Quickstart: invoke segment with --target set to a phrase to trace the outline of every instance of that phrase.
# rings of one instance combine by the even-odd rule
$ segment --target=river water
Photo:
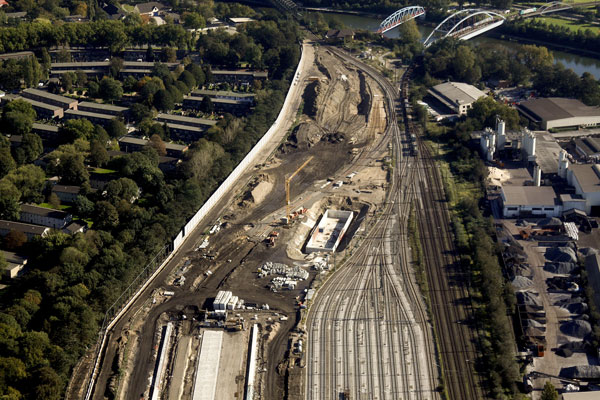
[[[600,59],[582,56],[562,51],[552,50],[555,62],[560,62],[567,68],[571,68],[579,75],[588,72],[595,76],[597,80],[600,79]],[[354,29],[362,29],[374,31],[378,28],[381,21],[377,18],[343,14],[326,14],[329,16],[334,16],[348,27]],[[516,42],[487,37],[485,34],[469,40],[476,44],[491,43],[495,43],[510,49],[515,49],[518,43]],[[432,30],[432,27],[418,25],[420,31],[424,40]],[[397,28],[385,34],[386,37],[396,38],[399,36]]]

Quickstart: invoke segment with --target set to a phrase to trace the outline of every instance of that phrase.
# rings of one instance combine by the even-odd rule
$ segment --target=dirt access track
[[[185,246],[152,286],[153,290],[128,313],[125,322],[118,324],[108,340],[114,352],[111,360],[105,360],[93,398],[139,399],[146,393],[155,362],[152,351],[157,345],[156,334],[164,322],[164,315],[176,318],[185,312],[189,319],[199,310],[210,308],[211,302],[218,290],[230,290],[248,303],[269,304],[271,311],[290,318],[280,322],[276,333],[263,342],[265,356],[260,365],[267,372],[259,375],[257,392],[262,400],[287,398],[285,359],[288,348],[288,335],[298,322],[298,299],[317,273],[311,270],[309,279],[299,282],[295,289],[273,292],[266,287],[271,278],[258,279],[257,270],[266,261],[280,262],[289,265],[304,259],[300,251],[308,232],[306,225],[317,219],[324,208],[330,206],[357,211],[362,204],[370,204],[372,214],[383,200],[387,172],[383,163],[389,139],[384,134],[387,124],[382,92],[378,84],[322,47],[315,49],[315,63],[309,67],[299,85],[306,85],[302,98],[295,99],[299,105],[303,101],[304,107],[289,136],[265,162],[257,167],[238,194],[210,216],[208,229],[218,220],[221,225],[221,230],[209,236],[198,232],[194,243]],[[304,207],[309,209],[302,222],[298,221],[285,228],[277,223],[285,214],[284,179],[290,175],[311,156],[315,157],[294,178],[291,185],[292,210]],[[184,265],[189,265],[185,273],[185,284],[173,286],[174,274]],[[351,172],[358,172],[355,177],[340,188],[335,188],[326,180],[341,181]],[[273,229],[281,233],[274,247],[267,247],[265,239]],[[210,244],[206,249],[194,251],[206,237]],[[163,290],[174,291],[174,296],[162,297]],[[191,326],[191,334],[198,328]]]

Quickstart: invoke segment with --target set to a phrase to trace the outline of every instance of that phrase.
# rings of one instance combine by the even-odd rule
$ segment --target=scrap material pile
[[[309,278],[309,273],[299,266],[295,266],[291,267],[285,264],[280,263],[266,262],[259,269],[259,277],[262,278],[271,275],[281,275],[283,276],[274,277],[271,282],[271,290],[289,289],[292,290],[296,288],[297,282],[299,280],[305,280]]]

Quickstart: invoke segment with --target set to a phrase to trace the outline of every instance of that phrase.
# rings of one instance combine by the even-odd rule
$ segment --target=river
[[[589,72],[598,79],[600,79],[600,60],[594,58],[582,56],[562,51],[552,50],[554,57],[554,61],[562,63],[567,68],[572,68],[579,76],[585,72]],[[364,29],[374,31],[378,28],[381,21],[376,18],[361,16],[342,14],[326,14],[333,16],[342,22],[348,27],[354,29]],[[487,37],[485,34],[469,40],[475,44],[494,43],[503,46],[513,51],[518,44],[517,42]],[[426,38],[433,29],[427,26],[419,25],[418,26],[423,38]],[[386,37],[397,38],[399,34],[397,28],[385,34]]]

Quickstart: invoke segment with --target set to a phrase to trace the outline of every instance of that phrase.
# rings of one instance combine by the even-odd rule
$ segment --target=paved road
[[[109,333],[110,337],[102,358],[100,371],[92,399],[103,399],[112,370],[117,348],[117,341],[128,322],[133,316],[148,300],[153,291],[163,286],[167,277],[180,263],[183,257],[194,249],[204,228],[217,218],[229,205],[232,199],[239,190],[243,188],[253,174],[254,165],[264,162],[277,148],[294,122],[297,110],[301,102],[308,71],[314,63],[314,50],[312,44],[306,40],[303,44],[303,54],[299,71],[299,76],[295,78],[290,88],[291,94],[288,102],[284,103],[281,112],[284,116],[281,120],[278,132],[264,149],[257,156],[254,164],[249,166],[246,172],[239,181],[238,185],[231,190],[205,219],[199,224],[197,228],[187,239],[166,267],[144,291],[138,299],[115,325]],[[177,294],[168,302],[153,310],[153,317],[157,317],[161,313],[155,311],[159,309],[163,312],[176,309],[189,304],[198,304],[198,294],[188,293]],[[135,373],[137,378],[130,383],[129,398],[139,398],[139,394],[144,393],[149,373]],[[138,354],[146,358],[150,353],[153,335],[151,334],[143,337]],[[219,282],[216,272],[209,280],[216,282],[214,286]],[[148,368],[149,363],[143,363],[141,368]],[[211,287],[211,281],[204,284]]]
[[[364,70],[378,82],[386,94],[389,125],[386,134],[393,145],[396,162],[387,200],[379,218],[350,260],[320,290],[311,308],[307,322],[308,337],[306,398],[311,400],[340,398],[346,391],[352,399],[437,399],[437,377],[431,328],[428,324],[423,302],[412,276],[406,228],[410,205],[414,159],[405,152],[407,137],[401,134],[396,123],[394,100],[398,97],[396,89],[375,70],[332,48],[338,56]]]

